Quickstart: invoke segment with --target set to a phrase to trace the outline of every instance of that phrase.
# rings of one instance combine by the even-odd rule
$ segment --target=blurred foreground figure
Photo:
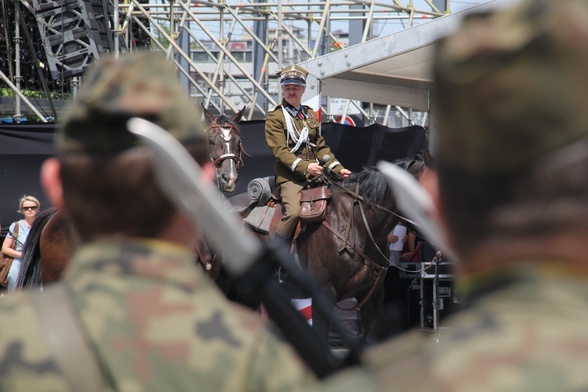
[[[425,185],[435,199],[453,248],[459,257],[458,281],[465,299],[464,310],[448,319],[435,339],[418,331],[372,348],[364,355],[371,365],[333,376],[325,389],[336,391],[560,391],[588,390],[588,374],[584,365],[588,359],[588,113],[588,3],[584,0],[529,0],[521,3],[514,9],[467,17],[457,33],[439,42],[435,59],[432,103],[438,126],[432,147],[438,176],[429,176]]]
[[[207,140],[198,111],[177,81],[176,70],[163,57],[155,53],[141,53],[114,58],[104,57],[84,79],[84,86],[77,99],[71,106],[59,129],[56,140],[59,156],[45,161],[41,174],[43,185],[51,202],[66,212],[80,243],[63,281],[44,287],[43,293],[19,292],[0,301],[0,391],[291,391],[304,390],[314,380],[291,349],[273,336],[257,315],[228,302],[213,282],[196,267],[192,251],[196,233],[185,214],[170,203],[156,181],[152,153],[126,129],[127,119],[137,116],[153,121],[183,143],[201,165],[210,172]]]

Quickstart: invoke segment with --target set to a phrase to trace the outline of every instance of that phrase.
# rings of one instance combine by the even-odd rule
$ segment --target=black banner
[[[0,223],[2,227],[2,237],[6,234],[9,224],[23,216],[17,213],[19,198],[26,194],[38,197],[43,208],[50,207],[39,182],[39,173],[43,161],[55,153],[53,142],[55,124],[30,124],[0,125]],[[374,165],[380,160],[393,161],[407,157],[413,157],[426,147],[425,129],[419,126],[392,129],[376,124],[366,127],[356,127],[335,123],[322,123],[322,134],[340,162],[352,171],[360,171],[365,167]],[[253,157],[244,157],[245,165],[241,168],[235,194],[246,192],[248,182],[255,178],[273,175],[274,158],[265,140],[264,121],[252,121],[239,123],[244,150]]]

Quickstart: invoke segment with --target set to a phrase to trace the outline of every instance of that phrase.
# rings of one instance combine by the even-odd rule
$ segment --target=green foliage
[[[26,98],[35,99],[46,99],[47,95],[42,91],[26,90],[21,90],[21,92]],[[12,89],[8,88],[0,88],[0,97],[16,97],[17,95]],[[63,96],[59,93],[51,93],[50,95],[51,99],[65,99],[69,98],[71,94],[66,94]]]
[[[166,49],[168,48],[170,44],[168,40],[156,29],[154,29],[154,35],[155,35],[158,42]],[[159,26],[170,36],[172,36],[171,31],[169,26],[164,24],[160,24]]]

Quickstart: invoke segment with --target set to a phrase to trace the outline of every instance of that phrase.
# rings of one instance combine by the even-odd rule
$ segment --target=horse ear
[[[215,120],[213,115],[207,110],[203,103],[201,103],[202,109],[208,123],[210,124],[214,123]]]
[[[235,123],[239,123],[245,111],[246,107],[245,105],[240,111],[234,114],[231,118],[231,120]]]

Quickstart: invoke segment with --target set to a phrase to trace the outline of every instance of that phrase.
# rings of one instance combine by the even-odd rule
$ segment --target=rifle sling
[[[41,292],[31,292],[30,297],[39,319],[45,340],[57,360],[60,369],[70,385],[72,391],[100,392],[104,390],[103,379],[94,352],[85,336],[83,330],[75,316],[69,293],[64,284],[54,284],[46,288]]]

